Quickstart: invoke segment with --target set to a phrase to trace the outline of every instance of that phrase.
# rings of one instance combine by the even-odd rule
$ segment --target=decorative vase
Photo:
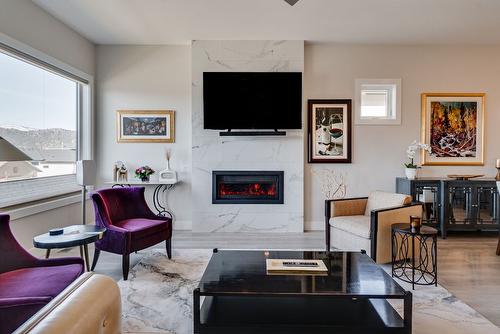
[[[412,180],[416,179],[417,175],[417,168],[405,168],[405,172],[407,179]]]
[[[149,180],[149,176],[143,176],[142,178],[141,176],[141,181],[144,182],[149,182],[150,178]]]

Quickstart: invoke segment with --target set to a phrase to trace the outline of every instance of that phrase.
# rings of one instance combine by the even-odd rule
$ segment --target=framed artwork
[[[308,100],[308,163],[351,163],[351,138],[352,126],[351,122],[352,118],[352,100],[348,99],[324,99],[319,100]]]
[[[422,150],[421,162],[425,165],[484,165],[484,135],[485,93],[423,93],[421,97],[422,101],[421,141],[431,146],[432,154]]]
[[[118,110],[116,120],[117,142],[122,143],[142,142],[143,143],[174,143],[174,127],[175,123],[174,118],[174,111],[168,110]]]

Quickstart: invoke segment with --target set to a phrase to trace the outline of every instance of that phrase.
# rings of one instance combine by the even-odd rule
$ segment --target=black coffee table
[[[215,250],[197,289],[193,293],[193,309],[194,333],[237,333],[241,334],[254,333],[309,333],[411,333],[412,317],[412,294],[406,291],[366,254],[355,252],[268,251],[247,251]],[[326,276],[314,275],[267,275],[266,270],[266,258],[297,259],[322,259],[330,270]],[[386,299],[401,299],[403,306],[403,318],[399,315]]]
[[[71,225],[64,228],[63,234],[51,236],[47,233],[34,237],[33,242],[34,247],[44,249],[46,249],[46,259],[50,256],[51,249],[56,249],[74,247],[79,246],[80,250],[80,255],[85,261],[87,271],[90,271],[90,266],[88,256],[88,249],[87,245],[101,239],[106,230],[105,228],[102,228],[95,225]]]

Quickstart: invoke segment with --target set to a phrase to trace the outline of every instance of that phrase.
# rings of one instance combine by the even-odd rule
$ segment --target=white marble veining
[[[119,282],[123,304],[123,333],[157,333],[180,334],[192,333],[192,293],[202,275],[212,253],[212,250],[196,250],[190,249],[174,250],[173,259],[168,261],[164,249],[153,249],[130,272],[129,280]],[[458,299],[441,286],[418,286],[413,292],[413,334],[445,333],[450,334],[500,334],[500,329],[470,307]],[[398,301],[393,303],[396,310],[402,313],[402,303]],[[411,290],[411,285],[398,281],[406,290]],[[384,266],[385,271],[390,271],[390,267]]]
[[[127,281],[120,280],[118,283],[122,298],[122,333],[160,333],[177,334],[192,333],[192,292],[196,288],[213,251],[207,250],[174,250],[172,260],[167,259],[165,249],[154,249],[135,266],[131,270]]]
[[[220,137],[217,130],[203,130],[203,87],[202,82],[203,72],[212,71],[257,71],[284,72],[288,71],[303,72],[304,64],[304,41],[194,41],[192,45],[192,172],[192,195],[193,211],[192,216],[194,232],[303,232],[304,146],[304,130],[289,130],[287,137]],[[211,174],[213,170],[283,170],[285,177],[285,191],[284,204],[258,205],[212,204]],[[302,122],[305,124],[305,115]]]

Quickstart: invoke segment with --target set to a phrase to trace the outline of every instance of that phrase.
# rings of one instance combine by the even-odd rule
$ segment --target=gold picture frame
[[[175,112],[172,110],[117,110],[116,115],[116,134],[118,143],[173,143],[175,140]]]
[[[432,154],[422,149],[421,160],[423,165],[446,166],[484,166],[485,138],[485,93],[421,93],[421,142],[431,146]]]

